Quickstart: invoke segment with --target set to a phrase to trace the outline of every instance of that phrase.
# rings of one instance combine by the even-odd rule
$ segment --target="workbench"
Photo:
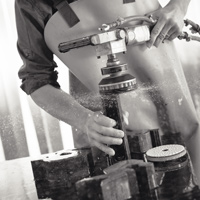
[[[37,193],[34,180],[33,175],[31,164],[31,160],[33,160],[29,157],[25,157],[27,158],[23,158],[1,162],[0,163],[0,200],[38,200]],[[193,195],[188,195],[191,197],[186,198],[186,197],[182,199],[197,199],[196,198],[196,196],[193,198]],[[197,197],[199,197],[200,199],[200,195],[198,191],[197,190]],[[58,197],[58,199],[62,199],[62,197]]]

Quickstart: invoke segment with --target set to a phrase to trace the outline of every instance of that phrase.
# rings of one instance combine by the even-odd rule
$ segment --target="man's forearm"
[[[57,89],[50,85],[45,85],[37,90],[30,95],[35,102],[35,103],[45,110],[47,112],[56,118],[65,122],[72,126],[82,130],[87,136],[89,140],[91,146],[95,146],[106,153],[112,156],[115,154],[114,150],[107,145],[118,145],[122,144],[122,139],[124,135],[123,131],[113,128],[117,124],[114,120],[107,117],[98,112],[93,112],[80,105],[73,97],[61,90]]]
[[[33,92],[31,95],[32,98],[37,105],[56,118],[67,123],[68,124],[77,128],[82,129],[86,133],[85,126],[88,116],[92,114],[93,112],[87,109],[82,106],[77,102],[75,100],[72,96],[59,89],[57,89],[50,85],[46,85]]]

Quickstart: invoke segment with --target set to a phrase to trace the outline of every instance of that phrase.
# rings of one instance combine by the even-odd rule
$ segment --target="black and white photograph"
[[[0,200],[162,200],[200,200],[200,0],[0,0],[0,56],[1,60],[0,71]]]

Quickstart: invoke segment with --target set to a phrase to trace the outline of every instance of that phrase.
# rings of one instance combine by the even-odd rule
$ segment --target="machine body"
[[[123,143],[120,145],[113,145],[112,147],[115,151],[115,155],[111,157],[108,157],[108,161],[109,165],[116,163],[123,160],[127,160],[131,158],[129,146],[127,138],[126,132],[123,121],[123,112],[121,106],[120,98],[120,94],[127,92],[134,91],[137,87],[136,78],[125,72],[128,68],[127,63],[121,63],[117,56],[118,53],[125,53],[127,50],[127,45],[137,45],[149,40],[150,38],[150,25],[148,24],[138,25],[134,26],[122,27],[121,26],[126,23],[137,20],[143,20],[152,24],[155,23],[147,17],[140,17],[137,16],[124,19],[121,18],[116,21],[109,24],[103,24],[101,28],[98,29],[102,32],[92,35],[59,44],[59,51],[63,53],[67,52],[73,49],[91,45],[95,47],[96,53],[97,58],[101,59],[101,56],[107,56],[107,63],[105,67],[101,69],[102,75],[106,77],[102,79],[99,84],[99,92],[101,96],[102,101],[103,113],[107,116],[115,120],[117,124],[114,128],[119,129],[124,131],[125,135],[123,139]]]

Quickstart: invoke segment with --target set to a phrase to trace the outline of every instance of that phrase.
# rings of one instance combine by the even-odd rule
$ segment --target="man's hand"
[[[152,17],[152,19],[157,20],[157,22],[151,32],[151,37],[150,41],[147,42],[147,46],[150,48],[152,46],[158,47],[161,42],[164,42],[164,40],[172,40],[179,36],[181,32],[184,25],[184,21],[183,20],[187,10],[190,0],[172,0],[163,8],[161,8],[153,12],[148,14],[148,15]]]
[[[92,146],[95,146],[104,152],[112,156],[115,154],[114,150],[107,145],[118,145],[122,144],[122,139],[124,136],[124,132],[120,130],[113,128],[116,124],[116,122],[112,119],[109,118],[105,116],[99,112],[96,112],[91,115],[89,115],[86,123],[85,126],[86,131],[90,142]]]

